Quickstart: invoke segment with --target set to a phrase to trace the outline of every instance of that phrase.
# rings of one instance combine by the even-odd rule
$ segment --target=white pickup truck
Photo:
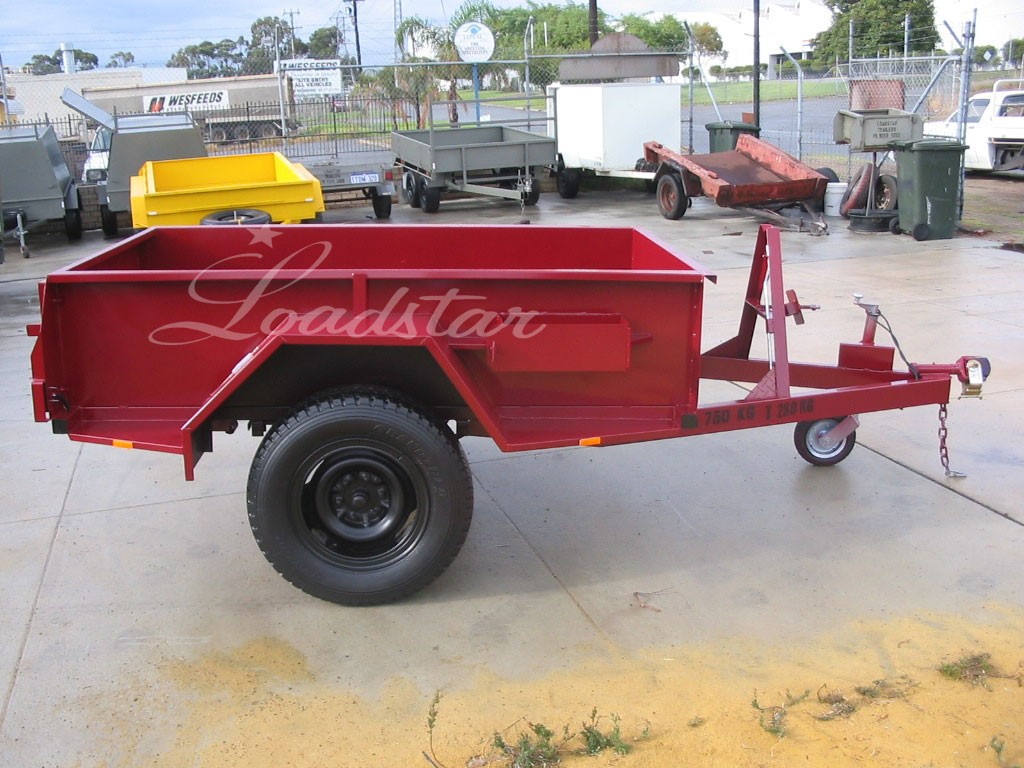
[[[976,94],[969,99],[967,108],[965,166],[966,170],[987,171],[1004,171],[1024,168],[1024,90],[1000,90],[1003,84],[1012,83],[1020,88],[1024,80],[996,80],[991,91]],[[957,138],[958,112],[954,112],[945,121],[927,122],[924,127],[924,135]]]
[[[967,106],[967,150],[964,154],[964,167],[970,171],[1010,171],[1024,167],[1024,90],[1000,90],[1005,84],[1015,84],[1019,89],[1024,84],[1024,80],[996,80],[991,90],[971,96]],[[956,125],[960,115],[958,110],[943,121],[925,124],[925,135],[956,138]]]

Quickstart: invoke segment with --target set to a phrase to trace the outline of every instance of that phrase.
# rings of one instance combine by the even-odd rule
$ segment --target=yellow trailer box
[[[267,212],[273,222],[292,223],[314,219],[325,209],[320,183],[302,164],[293,162],[279,152],[206,157],[146,162],[131,180],[131,206],[133,227],[200,224],[205,217],[224,212],[251,210]]]

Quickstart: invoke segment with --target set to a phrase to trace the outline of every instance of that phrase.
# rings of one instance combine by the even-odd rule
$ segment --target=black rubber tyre
[[[402,185],[403,198],[412,208],[420,208],[419,191],[418,187],[419,183],[419,177],[411,171],[406,170],[403,174]]]
[[[371,192],[371,202],[375,217],[378,219],[388,219],[392,211],[392,199],[390,195],[386,194],[380,194],[375,191]]]
[[[662,216],[667,219],[674,220],[680,219],[685,213],[689,205],[689,199],[684,191],[681,178],[677,174],[669,173],[659,179],[656,192],[658,205]]]
[[[863,163],[854,173],[840,202],[840,215],[849,219],[850,210],[866,208],[871,176],[872,163]]]
[[[890,220],[889,225],[889,230],[891,234],[898,235],[903,233],[899,225],[899,217],[895,216]]]
[[[839,417],[800,422],[796,424],[794,432],[794,443],[797,451],[801,457],[809,463],[816,466],[833,466],[845,459],[853,449],[856,443],[856,432],[851,433],[836,446],[829,448],[822,445],[820,440],[824,433],[842,421],[846,417]]]
[[[204,217],[201,221],[200,225],[237,225],[248,226],[264,225],[272,223],[270,213],[255,209],[238,209],[215,212]]]
[[[523,196],[523,204],[528,207],[535,206],[539,201],[541,192],[539,183],[536,178],[531,178],[531,190]]]
[[[267,560],[292,584],[315,597],[345,605],[373,605],[399,600],[427,586],[449,566],[465,541],[472,519],[473,489],[467,461],[452,433],[399,395],[382,390],[353,390],[328,395],[305,404],[267,433],[253,461],[247,488],[247,503],[252,531]]]
[[[916,225],[913,229],[911,233],[913,237],[916,241],[925,241],[929,239],[930,233],[930,228],[928,224],[923,222]]]
[[[839,182],[840,180],[838,174],[831,167],[820,167],[813,170],[826,178],[830,182]]]
[[[876,180],[874,204],[876,209],[881,210],[896,210],[898,203],[898,185],[896,177],[888,174],[881,174]]]
[[[64,226],[66,235],[69,241],[77,241],[81,239],[83,230],[82,227],[82,218],[80,209],[65,211],[64,220]]]
[[[573,199],[577,197],[582,179],[582,170],[574,168],[566,168],[557,172],[556,177],[556,188],[561,198],[566,199]]]
[[[118,228],[117,214],[110,210],[109,206],[105,204],[100,206],[101,226],[103,234],[108,237],[115,237],[118,233]]]
[[[441,188],[437,187],[429,187],[424,183],[420,181],[420,188],[419,197],[420,207],[424,212],[429,214],[436,213],[439,209],[441,193]]]

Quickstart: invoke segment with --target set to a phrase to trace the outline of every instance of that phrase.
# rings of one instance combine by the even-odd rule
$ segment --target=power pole
[[[300,14],[300,10],[285,10],[282,12],[282,16],[287,15],[290,19],[291,56],[294,60],[296,54],[295,47],[295,32],[294,19],[295,15]]]
[[[335,24],[336,36],[336,57],[343,62],[342,65],[343,81],[346,78],[353,87],[355,83],[355,73],[349,62],[350,58],[348,45],[347,22],[347,14],[340,10],[331,17]]]
[[[852,17],[849,22],[848,47],[848,77],[852,77],[853,74],[852,69],[852,64],[854,52],[854,31],[855,23]]]
[[[754,22],[753,31],[753,56],[754,60],[753,71],[753,106],[754,124],[760,126],[760,19],[760,4],[759,0],[754,0],[753,5]]]
[[[356,55],[356,63],[358,67],[362,67],[359,29],[358,22],[358,3],[363,0],[344,0],[344,2],[351,4],[350,14],[352,18],[355,39]]]
[[[403,20],[402,4],[401,0],[394,0],[393,9],[394,39],[394,59],[395,63],[401,62],[401,47],[398,38],[398,31],[402,24]]]
[[[597,43],[599,35],[598,24],[598,7],[597,0],[589,0],[588,11],[588,19],[589,41],[592,48]]]

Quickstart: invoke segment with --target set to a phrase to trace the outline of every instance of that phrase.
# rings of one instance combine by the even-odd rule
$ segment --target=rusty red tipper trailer
[[[315,225],[299,227],[170,227],[147,230],[51,275],[40,286],[42,322],[31,326],[34,416],[73,440],[182,455],[188,479],[217,431],[232,432],[240,421],[262,439],[250,471],[247,505],[254,534],[267,559],[294,585],[320,598],[344,604],[372,604],[398,599],[426,586],[450,564],[466,538],[473,507],[471,476],[458,437],[488,435],[505,451],[562,446],[618,444],[794,422],[797,451],[812,464],[833,465],[850,453],[858,413],[948,402],[952,376],[977,395],[989,366],[983,358],[894,370],[894,348],[874,343],[879,309],[865,302],[865,330],[859,343],[840,345],[838,365],[791,364],[786,347],[786,317],[802,322],[802,307],[793,292],[783,292],[778,230],[761,227],[738,334],[701,354],[701,317],[704,282],[715,279],[699,265],[640,231],[618,228]],[[700,379],[723,379],[755,385],[744,399],[705,405],[698,402]],[[769,360],[750,359],[752,334],[762,320],[769,335]]]

